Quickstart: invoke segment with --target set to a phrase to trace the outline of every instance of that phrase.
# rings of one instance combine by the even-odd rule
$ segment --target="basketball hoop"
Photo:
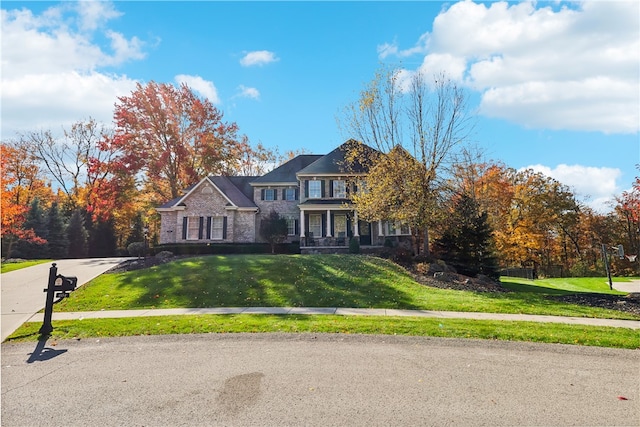
[[[625,256],[630,262],[634,262],[636,260],[637,256],[637,255],[633,254],[635,255],[627,255],[629,254],[625,255]]]

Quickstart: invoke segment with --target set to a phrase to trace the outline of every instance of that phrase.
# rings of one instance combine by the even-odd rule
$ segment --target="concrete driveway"
[[[612,282],[613,288],[619,291],[630,293],[640,293],[640,280],[633,280],[635,281],[625,282]]]
[[[43,290],[47,287],[51,263],[46,263],[22,269],[0,275],[1,303],[1,340],[3,341],[21,325],[40,310],[44,308],[46,295]],[[54,261],[57,265],[58,273],[67,276],[77,276],[79,286],[86,283],[128,258],[114,257],[112,258],[80,259],[69,259]]]

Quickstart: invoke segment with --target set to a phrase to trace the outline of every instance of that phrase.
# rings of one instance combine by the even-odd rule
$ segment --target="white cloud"
[[[640,80],[637,75],[640,58],[640,2],[600,2],[594,1],[575,3],[570,7],[547,3],[538,8],[535,2],[479,4],[462,0],[440,13],[433,22],[432,32],[423,34],[413,48],[402,50],[394,43],[379,46],[380,58],[394,54],[399,57],[427,51],[420,69],[431,73],[442,71],[482,93],[480,112],[488,116],[502,118],[528,127],[556,129],[595,131],[607,133],[637,133],[640,129]]]
[[[237,96],[254,99],[259,99],[260,97],[260,92],[255,88],[251,87],[247,87],[243,85],[240,85],[239,88],[240,92]]]
[[[216,88],[212,82],[204,80],[201,76],[181,75],[177,75],[175,78],[176,82],[180,84],[184,83],[185,84],[202,95],[207,98],[214,104],[218,104],[221,102]]]
[[[256,66],[262,66],[269,63],[275,62],[279,60],[274,54],[276,53],[265,50],[259,51],[253,51],[248,53],[240,60],[240,64],[245,67]]]
[[[538,164],[529,166],[523,169],[531,169],[550,177],[567,186],[573,190],[577,198],[584,201],[588,205],[598,212],[606,212],[610,210],[609,203],[613,201],[616,195],[620,193],[620,189],[616,182],[622,177],[622,173],[618,168],[596,167],[592,167],[580,165],[571,165],[561,164],[553,168]]]
[[[107,22],[121,15],[110,2],[69,2],[48,8],[38,16],[27,9],[13,10],[2,9],[0,22],[2,59],[1,93],[2,111],[2,138],[14,137],[16,133],[38,129],[55,129],[89,117],[105,123],[111,122],[114,104],[118,96],[126,95],[135,88],[135,81],[123,75],[115,75],[98,71],[100,67],[120,65],[128,61],[144,58],[144,43],[135,37],[128,39],[123,34],[104,28]],[[101,48],[93,39],[102,36],[112,41],[106,49]]]

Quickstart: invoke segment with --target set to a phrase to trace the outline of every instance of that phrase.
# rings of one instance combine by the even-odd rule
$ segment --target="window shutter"
[[[207,217],[206,235],[206,239],[209,240],[211,239],[212,223],[212,217],[210,216]]]
[[[203,239],[204,225],[204,217],[200,216],[202,217],[199,217],[199,225],[198,238],[199,240]]]
[[[333,215],[331,215],[330,221],[331,231],[331,235],[335,237],[335,228],[334,224],[335,216]]]
[[[223,239],[226,240],[227,238],[227,216],[224,216],[223,219]]]
[[[182,239],[185,240],[187,239],[187,235],[188,219],[187,217],[183,217],[182,235]]]
[[[300,234],[299,227],[299,221],[300,220],[296,219],[294,221],[294,233],[295,235],[299,235]]]
[[[272,192],[273,190],[273,199],[274,201],[277,200],[277,196],[278,192],[277,189],[273,189]]]
[[[322,236],[319,237],[324,237],[327,235],[326,224],[326,214],[322,214]],[[323,182],[324,184],[324,181]]]
[[[286,191],[287,191],[286,189],[282,189],[282,194],[281,192],[282,198],[282,200],[286,200]]]
[[[261,189],[261,200],[265,200],[265,189]]]
[[[309,197],[309,181],[307,180],[304,181],[305,187],[305,194],[304,192],[305,198],[307,198]]]
[[[295,193],[295,197],[294,195],[295,200],[299,200],[299,189],[297,188],[294,189]]]
[[[329,180],[329,197],[333,198],[333,182],[334,182],[333,180]]]
[[[321,180],[321,198],[324,198],[325,196],[325,180]]]

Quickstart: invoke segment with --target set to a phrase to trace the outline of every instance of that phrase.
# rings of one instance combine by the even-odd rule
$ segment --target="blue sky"
[[[303,149],[311,153],[327,153],[348,138],[336,125],[342,109],[357,100],[359,92],[383,64],[432,75],[442,70],[470,91],[471,107],[479,114],[473,141],[485,150],[486,157],[516,168],[532,167],[565,183],[594,208],[605,211],[605,202],[630,187],[640,162],[640,2],[575,2],[351,2],[216,2],[2,2],[2,129],[3,141],[29,130],[49,129],[61,135],[61,127],[90,116],[109,125],[116,97],[129,94],[137,82],[184,82],[209,99],[254,142],[282,151]]]

